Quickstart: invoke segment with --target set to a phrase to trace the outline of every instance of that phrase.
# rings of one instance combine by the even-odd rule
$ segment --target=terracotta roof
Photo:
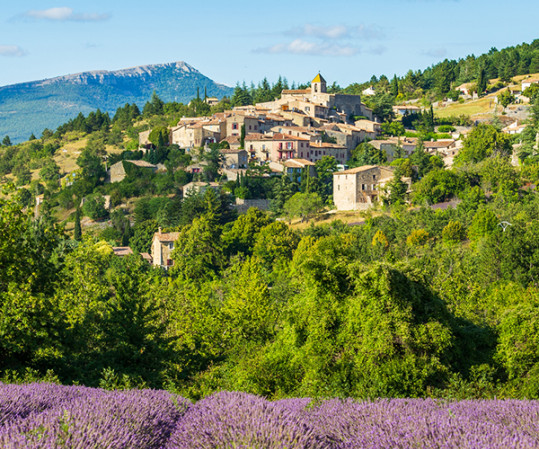
[[[282,94],[309,94],[311,93],[311,89],[309,87],[308,89],[304,89],[288,90],[284,90],[283,89]]]
[[[311,142],[311,147],[318,148],[336,149],[343,150],[341,149],[346,149],[346,146],[331,143],[323,142]]]
[[[237,154],[240,152],[245,151],[244,149],[219,149],[220,153],[225,154]]]
[[[156,165],[150,164],[149,162],[141,160],[127,160],[124,162],[128,162],[139,167],[150,168],[156,168]]]
[[[305,159],[302,159],[299,158],[295,159],[289,159],[285,161],[284,160],[284,165],[288,167],[291,166],[301,167],[308,166],[315,166],[316,164],[312,162]]]
[[[114,254],[121,257],[126,256],[133,254],[133,252],[131,248],[129,247],[112,247]]]
[[[437,141],[433,142],[427,141],[423,144],[425,148],[440,148],[447,147],[453,144],[454,144],[455,141],[451,140],[452,141],[446,140],[444,141]]]
[[[145,260],[151,263],[153,259],[149,253],[140,253],[140,256]]]
[[[301,137],[293,136],[287,134],[279,133],[275,133],[272,139],[275,140],[284,140],[303,141],[310,141],[310,139]]]
[[[358,167],[346,170],[337,172],[334,172],[334,175],[349,174],[354,174],[372,169],[378,167],[380,167],[376,165],[367,165]]]
[[[315,132],[319,129],[318,128],[299,126],[280,126],[281,129],[286,130],[301,132],[306,132],[308,133]]]
[[[267,114],[266,116],[266,120],[279,121],[287,121],[287,119],[277,114]]]
[[[239,143],[240,139],[240,136],[232,135],[231,135],[221,140],[227,142],[230,144]]]
[[[179,237],[180,232],[170,232],[166,233],[158,232],[154,234],[154,239],[156,239],[160,241],[161,242],[175,242]]]
[[[271,136],[269,136],[259,133],[250,133],[245,136],[245,141],[267,140],[271,140]]]

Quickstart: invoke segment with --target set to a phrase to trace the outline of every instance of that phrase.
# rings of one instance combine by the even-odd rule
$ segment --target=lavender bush
[[[0,384],[0,447],[8,449],[22,448],[35,449],[83,448],[122,449],[126,448],[149,449],[336,449],[421,448],[527,449],[539,447],[539,401],[500,400],[451,402],[442,400],[400,399],[365,402],[335,399],[318,402],[307,399],[290,399],[272,402],[250,394],[234,392],[217,393],[194,404],[169,392],[149,390],[108,391],[83,387],[69,387],[45,384],[13,385]]]

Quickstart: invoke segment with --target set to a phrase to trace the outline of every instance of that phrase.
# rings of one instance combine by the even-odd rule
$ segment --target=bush
[[[98,194],[87,196],[82,207],[84,214],[93,220],[102,220],[107,219],[109,215],[108,211],[104,207],[105,203],[105,199],[102,195]]]

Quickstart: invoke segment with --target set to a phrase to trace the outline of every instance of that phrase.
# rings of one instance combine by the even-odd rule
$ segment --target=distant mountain
[[[162,100],[186,103],[196,96],[198,87],[202,95],[206,87],[207,95],[220,98],[232,95],[233,88],[216,83],[185,62],[149,65],[114,71],[93,71],[43,80],[0,87],[0,138],[8,134],[13,142],[25,141],[33,133],[38,137],[45,128],[53,129],[80,113],[86,114],[97,109],[114,113],[118,107],[128,103],[135,103],[141,107],[148,101],[154,89]]]

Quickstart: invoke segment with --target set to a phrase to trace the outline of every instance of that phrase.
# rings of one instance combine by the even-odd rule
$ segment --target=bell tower
[[[311,85],[311,94],[325,93],[327,92],[326,83],[325,79],[322,77],[320,73],[318,73],[318,75],[312,80]]]

